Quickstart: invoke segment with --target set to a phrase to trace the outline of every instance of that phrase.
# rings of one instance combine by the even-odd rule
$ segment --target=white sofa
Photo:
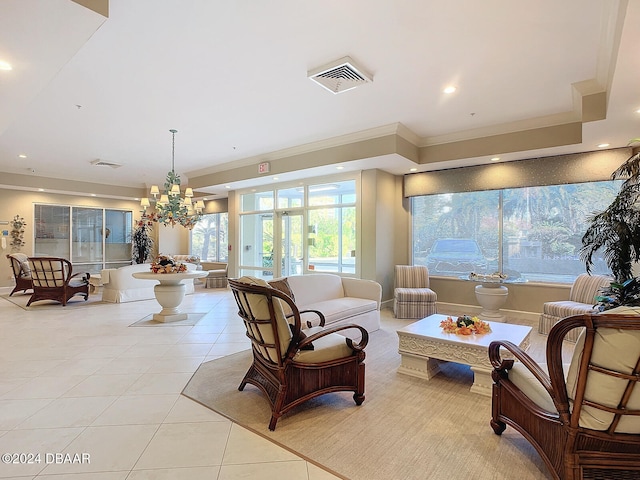
[[[380,312],[382,289],[380,284],[374,281],[361,279],[342,277],[330,274],[310,274],[308,275],[292,276],[286,277],[299,310],[317,310],[323,313],[326,321],[325,327],[351,323],[360,325],[370,332],[380,329]],[[301,319],[305,322],[310,320],[314,326],[318,324],[318,317],[314,314],[309,313],[301,315]]]
[[[102,302],[121,303],[142,300],[155,299],[154,286],[158,284],[156,280],[137,279],[132,276],[133,273],[150,271],[150,264],[136,264],[114,269],[104,269],[100,272],[103,285],[102,294]],[[182,280],[186,287],[186,294],[190,294],[194,292],[194,284],[193,279]],[[187,270],[196,270],[196,264],[187,263]]]

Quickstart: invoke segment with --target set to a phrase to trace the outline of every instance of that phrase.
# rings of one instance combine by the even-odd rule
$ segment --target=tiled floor
[[[197,287],[194,295],[186,296],[183,311],[207,313],[195,326],[129,326],[159,309],[155,300],[118,304],[100,304],[81,308],[63,307],[28,312],[0,298],[0,455],[0,478],[63,480],[139,480],[146,479],[215,480],[250,479],[327,480],[336,477],[182,396],[180,392],[200,363],[249,348],[229,290]]]

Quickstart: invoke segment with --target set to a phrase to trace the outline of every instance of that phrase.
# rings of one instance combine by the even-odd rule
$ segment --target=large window
[[[117,268],[131,263],[132,211],[99,208],[36,204],[34,212],[34,255],[39,256],[53,256],[67,258],[74,264],[74,269],[98,273],[104,268]]]
[[[620,181],[605,181],[577,184],[531,187],[480,192],[469,192],[412,197],[413,263],[420,265],[427,265],[432,275],[455,276],[467,276],[470,272],[483,273],[503,272],[510,277],[536,281],[570,283],[586,269],[579,257],[582,236],[586,230],[590,215],[605,208],[619,191]],[[606,264],[602,258],[596,258],[594,273],[607,273]]]
[[[253,192],[240,195],[240,273],[268,278],[279,276],[302,274],[308,271],[318,271],[351,274],[356,274],[356,180],[347,180],[328,183],[284,188],[273,191]]]
[[[223,262],[228,262],[228,213],[205,214],[191,231],[191,254],[199,256],[202,261]]]

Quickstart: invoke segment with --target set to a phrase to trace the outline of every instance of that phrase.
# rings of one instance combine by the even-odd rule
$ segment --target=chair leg
[[[490,424],[495,434],[500,435],[504,432],[506,428],[506,424],[502,422],[497,421],[493,419],[491,419]]]
[[[274,431],[276,427],[276,423],[277,423],[279,417],[272,415],[269,425],[269,427],[268,427],[270,431]]]
[[[362,404],[363,403],[365,399],[365,395],[361,393],[354,393],[353,398],[355,402],[358,406]]]

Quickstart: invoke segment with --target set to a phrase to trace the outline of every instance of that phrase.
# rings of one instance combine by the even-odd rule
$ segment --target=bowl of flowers
[[[159,255],[153,263],[151,263],[151,271],[158,274],[175,273],[181,273],[187,271],[187,266],[183,263],[175,261],[172,257],[165,255]]]
[[[485,334],[491,332],[491,329],[489,323],[482,321],[477,316],[463,315],[454,320],[450,315],[445,320],[441,321],[440,326],[445,333],[452,333],[460,335]]]

